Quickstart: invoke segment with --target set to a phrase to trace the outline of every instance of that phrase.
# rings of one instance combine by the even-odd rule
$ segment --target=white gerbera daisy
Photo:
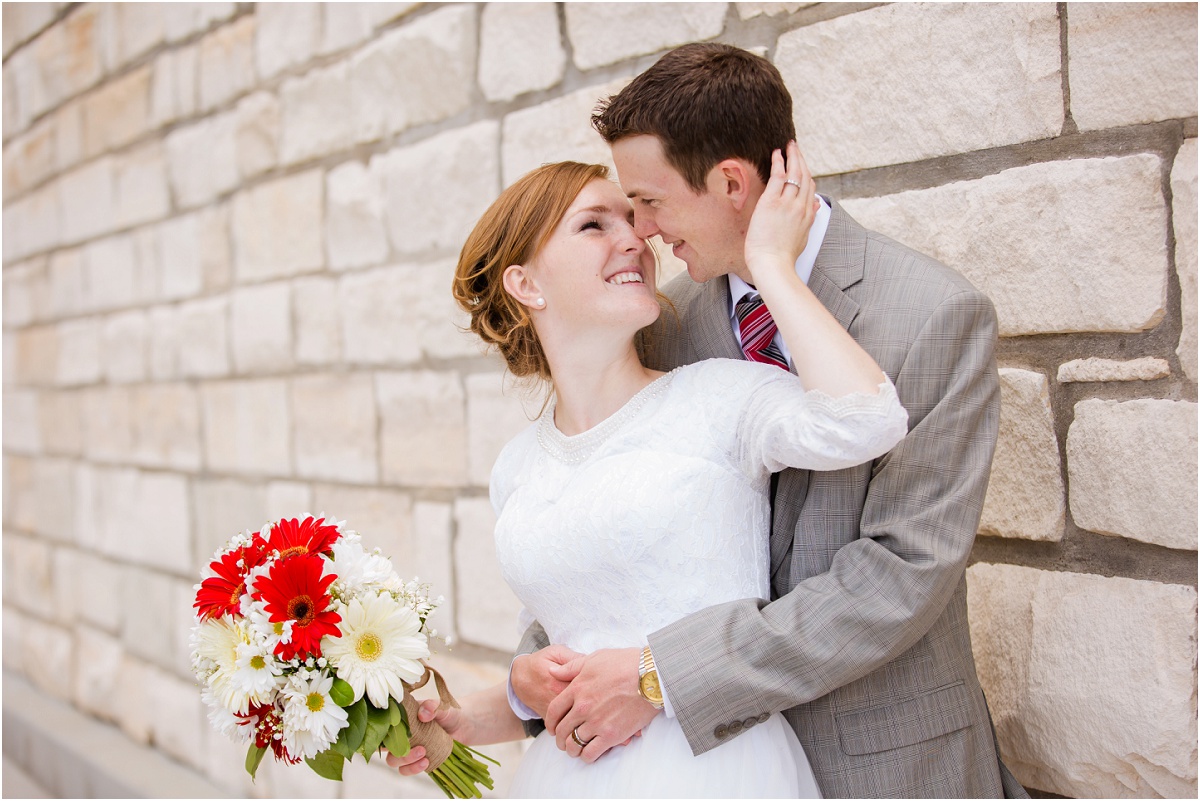
[[[273,622],[261,602],[249,601],[249,595],[244,595],[241,610],[248,625],[253,639],[262,643],[266,653],[274,653],[280,643],[290,644],[293,626],[295,621],[289,620]]]
[[[387,593],[353,598],[341,611],[341,638],[325,638],[322,643],[322,651],[337,670],[337,675],[353,688],[355,701],[361,698],[365,692],[373,706],[387,709],[389,695],[402,701],[404,691],[401,681],[415,682],[424,674],[424,668],[417,660],[428,657],[430,653],[425,635],[420,632],[421,621],[412,609],[399,603]]]
[[[223,706],[209,687],[204,687],[201,692],[202,700],[209,708],[208,717],[214,728],[222,735],[238,743],[247,743],[253,734],[252,726],[243,725],[243,721]]]
[[[333,572],[338,575],[333,588],[334,593],[344,598],[349,597],[370,588],[375,588],[387,581],[394,573],[390,559],[377,552],[366,552],[362,546],[360,537],[344,537],[332,545],[333,563],[326,563],[326,573]]]
[[[192,641],[194,665],[208,668],[207,682],[218,701],[231,712],[241,714],[247,713],[250,698],[249,693],[242,690],[232,682],[231,678],[237,670],[238,647],[250,641],[248,634],[242,626],[227,618],[215,618],[202,621],[193,629]]]
[[[340,730],[348,725],[348,714],[330,698],[329,693],[335,677],[322,672],[313,672],[306,677],[303,672],[292,676],[284,690],[283,733],[284,744],[288,752],[295,757],[311,758],[325,750],[336,741]]]
[[[255,643],[241,643],[237,649],[237,659],[235,672],[230,676],[230,681],[238,690],[246,692],[255,703],[264,704],[271,702],[280,684],[283,665],[270,651]]]

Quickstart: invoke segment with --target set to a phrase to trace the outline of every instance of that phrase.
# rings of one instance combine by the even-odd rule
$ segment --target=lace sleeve
[[[875,394],[857,393],[835,398],[816,390],[804,392],[795,376],[780,374],[758,384],[750,395],[739,421],[738,436],[741,462],[748,473],[777,472],[787,467],[817,470],[839,470],[869,461],[890,451],[907,433],[908,416],[891,381],[885,378]]]

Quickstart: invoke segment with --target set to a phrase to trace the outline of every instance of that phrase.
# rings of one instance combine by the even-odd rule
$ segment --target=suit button
[[[770,718],[770,713],[763,713],[758,716],[758,723],[764,723]]]
[[[729,732],[727,727],[723,724],[716,727],[714,731],[714,736],[718,739],[724,739],[728,736]]]
[[[743,728],[743,724],[742,721],[735,721],[728,725],[728,730],[730,734],[735,734],[741,732]]]
[[[744,728],[747,729],[751,728],[756,725],[757,725],[758,721],[756,717],[750,717],[745,720],[743,724]]]

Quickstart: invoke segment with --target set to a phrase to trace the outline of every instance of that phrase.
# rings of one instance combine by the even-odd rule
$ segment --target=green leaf
[[[312,770],[324,778],[336,781],[341,781],[344,762],[342,755],[331,750],[327,750],[305,760]]]
[[[367,704],[367,720],[366,733],[358,751],[369,762],[372,755],[377,752],[383,740],[391,727],[389,710],[385,709],[381,710]]]
[[[256,746],[252,741],[246,757],[245,767],[250,776],[254,779],[258,768],[265,755],[267,749]]]
[[[389,698],[389,703],[390,725],[395,726],[403,721],[406,725],[406,716],[402,707],[394,698]]]
[[[340,707],[345,708],[354,703],[354,691],[350,684],[339,678],[335,678],[329,693],[332,700]]]
[[[398,757],[402,757],[408,754],[411,747],[407,727],[401,722],[391,727],[384,739],[382,744],[390,753]]]
[[[351,759],[360,746],[366,733],[367,721],[367,701],[365,697],[347,709],[348,721],[348,726],[340,730],[337,741],[333,744],[332,749],[347,759]]]

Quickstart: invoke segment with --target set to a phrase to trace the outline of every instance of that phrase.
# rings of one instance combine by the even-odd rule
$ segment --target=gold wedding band
[[[789,184],[796,186],[798,190],[802,188],[800,182],[794,179],[786,179],[784,183]]]
[[[572,731],[571,735],[571,739],[582,748],[585,748],[594,738],[592,738],[586,741],[581,740],[578,734],[578,727],[575,727]]]

